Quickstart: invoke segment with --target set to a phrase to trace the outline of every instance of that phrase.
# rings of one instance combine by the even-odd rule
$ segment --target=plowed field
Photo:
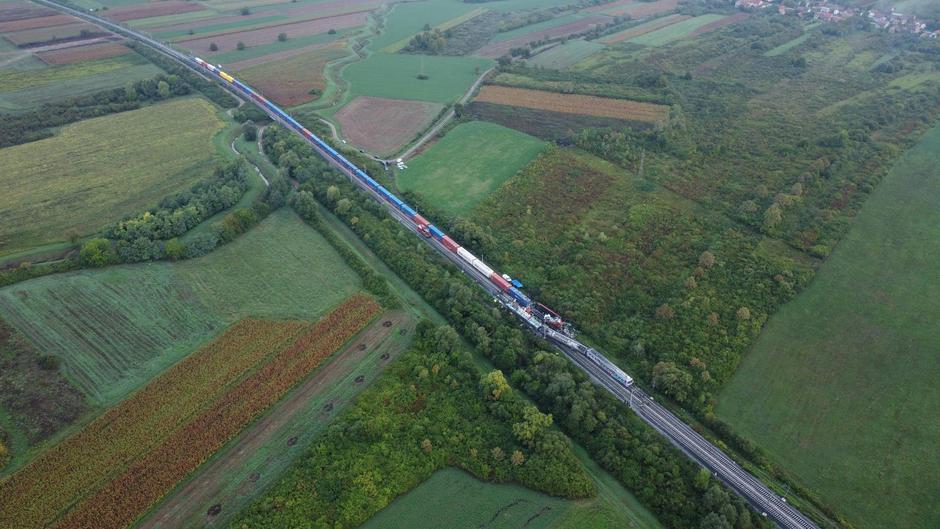
[[[92,24],[83,22],[59,26],[33,29],[14,32],[3,36],[11,43],[19,47],[31,46],[43,43],[63,40],[68,39],[76,39],[82,35],[82,32],[87,32],[87,34],[97,36],[108,33],[106,31]]]
[[[285,33],[289,39],[308,36],[326,32],[331,29],[339,30],[364,25],[368,15],[367,11],[350,14],[301,22],[278,25],[244,31],[236,31],[212,36],[179,41],[180,45],[187,48],[195,53],[210,55],[217,53],[229,52],[235,50],[238,42],[242,42],[249,47],[276,42],[279,33]],[[213,42],[218,46],[218,52],[212,52],[208,49]]]
[[[4,22],[28,19],[48,15],[56,13],[49,9],[33,4],[26,2],[10,2],[0,4],[0,22]]]
[[[37,53],[37,57],[51,65],[61,65],[74,63],[89,60],[101,59],[119,56],[129,53],[132,50],[120,43],[115,43],[110,42],[83,46],[79,46]]]
[[[407,143],[428,126],[441,109],[442,105],[435,103],[361,96],[354,99],[335,115],[343,130],[343,134],[355,145],[380,155],[390,155]]]
[[[652,123],[665,120],[668,110],[668,106],[625,100],[573,94],[564,94],[519,88],[486,85],[481,89],[476,101],[558,112]]]

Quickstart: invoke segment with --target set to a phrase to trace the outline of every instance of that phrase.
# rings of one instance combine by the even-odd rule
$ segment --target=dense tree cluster
[[[514,481],[539,491],[568,498],[583,498],[595,495],[594,486],[572,453],[569,440],[551,425],[552,419],[506,389],[496,401],[466,353],[456,349],[457,335],[450,327],[436,327],[425,321],[418,325],[413,346],[390,367],[388,373],[359,397],[352,408],[336,419],[292,470],[233,523],[233,527],[247,526],[252,528],[304,526],[338,528],[357,527],[394,499],[444,466],[457,466],[482,479],[500,482]],[[483,380],[498,378],[497,371],[484,375]]]
[[[176,61],[172,60],[144,45],[131,41],[127,45],[170,74],[178,76],[192,88],[223,108],[232,108],[238,105],[238,100],[220,85],[201,76]]]
[[[326,171],[302,186],[349,225],[376,254],[448,319],[460,333],[486,355],[537,403],[542,411],[551,413],[554,423],[587,447],[594,458],[628,487],[655,513],[665,526],[676,528],[698,528],[709,515],[748,510],[739,500],[730,498],[718,508],[704,501],[705,490],[695,487],[699,469],[606,392],[596,387],[566,359],[536,343],[495,307],[489,305],[485,296],[454,268],[444,265],[434,253],[384,212],[384,207],[354,188],[344,177],[333,171]],[[280,157],[289,150],[297,154],[302,165],[316,156],[307,145],[279,128],[265,134],[266,147],[283,142]],[[765,521],[748,514],[736,517],[733,527],[766,527]],[[493,395],[492,381],[483,384],[485,393]],[[529,424],[517,428],[528,437]],[[722,487],[713,479],[709,479],[708,487]]]

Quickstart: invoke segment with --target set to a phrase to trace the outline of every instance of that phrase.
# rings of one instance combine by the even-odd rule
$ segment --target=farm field
[[[298,38],[293,38],[283,42],[274,39],[269,43],[247,48],[240,51],[236,49],[218,54],[213,56],[213,62],[225,65],[230,65],[248,63],[261,64],[269,60],[275,61],[294,52],[301,53],[302,49],[311,49],[328,46],[344,38],[347,33],[339,30],[335,35],[324,33]]]
[[[450,0],[428,0],[414,3],[395,3],[386,17],[386,23],[382,32],[371,40],[368,46],[371,50],[383,53],[385,48],[407,42],[411,37],[421,32],[426,23],[433,27],[459,17],[476,9],[475,5],[461,2],[454,2]]]
[[[315,90],[321,94],[326,84],[323,71],[328,62],[347,55],[343,41],[323,47],[309,50],[304,53],[276,61],[267,60],[263,63],[239,69],[233,68],[241,79],[258,90],[279,105],[286,106],[294,106],[316,99],[311,91]]]
[[[45,27],[5,33],[3,37],[12,44],[19,47],[36,46],[47,43],[53,43],[64,40],[76,39],[85,35],[92,36],[107,35],[108,32],[95,25],[81,21],[53,27]]]
[[[47,15],[30,18],[18,19],[0,22],[0,33],[6,33],[23,30],[59,26],[75,23],[80,20],[68,15],[60,14],[55,14],[50,9]]]
[[[514,48],[526,46],[530,42],[550,38],[555,38],[584,32],[597,25],[609,22],[609,17],[597,15],[577,19],[568,23],[526,33],[510,39],[492,42],[482,47],[474,54],[482,57],[495,58],[504,55]]]
[[[444,32],[451,28],[470,20],[486,12],[488,9],[480,7],[464,13],[435,25],[431,28]],[[411,39],[415,35],[410,35],[379,50],[386,53],[395,53],[406,47]]]
[[[60,357],[63,373],[97,406],[108,406],[116,402],[231,323],[247,317],[312,320],[359,288],[359,279],[322,237],[287,210],[272,215],[245,235],[202,258],[176,263],[156,263],[112,267],[44,277],[0,289],[0,316],[30,339],[40,351]]]
[[[610,45],[649,33],[690,18],[688,15],[681,15],[675,14],[658,18],[607,36],[599,40],[601,43]]]
[[[177,40],[176,45],[185,48],[198,55],[212,56],[225,52],[236,50],[237,43],[241,42],[248,48],[277,42],[279,33],[283,33],[287,35],[288,40],[316,35],[327,32],[332,29],[337,31],[360,26],[365,23],[368,13],[360,12],[328,18],[266,26],[262,28],[243,31],[228,32],[207,37],[196,37],[191,39]],[[211,51],[210,47],[213,43],[217,45],[219,51]]]
[[[477,119],[494,123],[517,130],[526,134],[550,141],[570,142],[577,133],[587,128],[621,128],[627,125],[635,126],[639,128],[646,128],[650,124],[634,123],[629,123],[619,119],[604,118],[566,113],[546,111],[527,108],[474,101],[467,107],[468,113]]]
[[[108,42],[67,48],[37,53],[36,56],[44,62],[52,66],[69,64],[87,61],[105,59],[125,55],[133,52],[131,49],[120,43],[112,43]]]
[[[668,106],[640,102],[575,94],[565,94],[512,87],[488,85],[482,87],[475,101],[549,111],[649,123],[664,122],[668,116]]]
[[[466,57],[421,56],[417,55],[373,53],[368,59],[351,64],[342,70],[342,76],[350,83],[352,96],[367,96],[383,98],[417,100],[435,103],[449,104],[463,96],[480,74],[492,65],[492,60]],[[417,78],[423,70],[428,79],[422,80]]]
[[[371,320],[380,308],[372,299],[355,295],[315,324],[279,323],[247,320],[151,382],[139,392],[43,455],[2,484],[5,498],[13,498],[20,509],[4,515],[13,526],[47,524],[61,517],[58,527],[124,528],[256,417],[316,368],[322,361]],[[51,487],[42,476],[58,475],[58,482]]]
[[[613,16],[626,15],[635,19],[658,15],[674,10],[678,5],[678,0],[656,0],[651,2],[632,0],[616,0],[608,4],[603,4],[586,9],[585,12],[598,12]]]
[[[398,100],[360,96],[353,100],[334,115],[334,119],[341,125],[343,135],[353,144],[375,154],[386,156],[394,154],[429,126],[443,109],[443,105],[418,101]]]
[[[0,111],[9,112],[19,112],[36,108],[42,104],[59,100],[67,97],[88,94],[111,88],[123,87],[128,82],[152,78],[164,72],[141,56],[132,52],[120,56],[47,67],[37,60],[26,69],[12,65],[0,69]]]
[[[414,529],[437,529],[446,527],[456,529],[475,529],[481,526],[494,529],[504,529],[517,528],[524,525],[528,529],[550,529],[558,527],[558,521],[570,507],[573,502],[553,497],[516,485],[485,483],[460,470],[453,468],[446,468],[436,472],[419,486],[400,497],[363,525],[361,529],[392,529],[402,527]]]
[[[934,455],[940,424],[934,420],[940,389],[935,382],[940,374],[935,354],[940,345],[935,323],[940,314],[940,289],[935,264],[940,256],[940,213],[935,206],[940,197],[940,128],[934,128],[910,151],[902,155],[864,206],[845,238],[805,292],[784,307],[771,320],[737,374],[720,396],[717,414],[755,442],[861,529],[913,528],[926,529],[940,525],[940,507],[934,499],[940,487],[940,463]],[[886,503],[871,498],[891,498]]]
[[[594,41],[588,41],[581,39],[576,39],[555,47],[528,60],[529,63],[536,66],[559,70],[571,67],[577,63],[604,48],[601,43]]]
[[[169,495],[138,525],[138,529],[154,529],[195,525],[202,527],[225,527],[234,515],[252,501],[280,476],[348,405],[364,389],[408,346],[412,339],[415,322],[408,314],[396,311],[384,313],[260,419],[241,434],[202,469]]]
[[[725,18],[725,15],[707,14],[680,21],[657,30],[635,37],[629,39],[628,42],[648,46],[663,46],[677,40],[696,34],[701,28],[709,25],[713,26],[720,21]]]
[[[0,176],[0,185],[8,189],[0,201],[0,207],[4,220],[0,228],[0,254],[67,239],[67,232],[73,230],[81,235],[88,234],[125,215],[150,207],[166,195],[183,190],[207,174],[214,161],[211,137],[224,126],[212,105],[203,99],[186,98],[127,112],[88,120],[66,126],[54,137],[0,150],[0,163],[5,169]],[[164,156],[165,152],[174,152],[174,157]],[[123,160],[119,166],[113,163],[114,159]]]
[[[461,215],[469,212],[484,198],[498,189],[504,182],[529,163],[546,146],[541,140],[495,124],[483,122],[472,122],[460,124],[422,154],[409,162],[409,169],[398,173],[396,186],[403,191],[413,191],[432,201],[435,205],[450,214]]]

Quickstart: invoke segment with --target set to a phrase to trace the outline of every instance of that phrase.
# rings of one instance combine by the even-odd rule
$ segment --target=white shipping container
[[[484,263],[478,259],[475,259],[472,264],[475,269],[482,273],[485,277],[489,278],[494,273],[493,270]]]
[[[471,253],[462,247],[460,247],[457,251],[458,256],[466,262],[472,265],[473,262],[477,260],[475,256]]]

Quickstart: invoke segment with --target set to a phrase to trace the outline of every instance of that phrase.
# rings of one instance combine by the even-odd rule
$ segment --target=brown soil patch
[[[203,467],[194,478],[178,489],[152,511],[139,525],[139,529],[155,529],[161,527],[182,527],[204,516],[206,505],[219,505],[221,510],[231,496],[249,493],[260,478],[259,472],[253,472],[242,488],[235,491],[225,490],[234,471],[252,463],[252,459],[259,447],[274,441],[279,433],[295,423],[297,414],[309,400],[319,396],[349,375],[368,354],[359,350],[358,345],[364,342],[370,352],[383,342],[391,330],[381,326],[380,320],[376,320],[321,367],[268,413],[245,430],[234,442],[233,446]],[[393,329],[400,325],[413,327],[414,323],[405,313],[396,311],[387,313],[385,318],[395,321]],[[333,407],[331,402],[324,410],[331,411]],[[394,355],[402,352],[396,348]],[[264,465],[263,461],[254,464]]]
[[[355,145],[377,154],[391,155],[410,141],[431,124],[443,107],[439,104],[426,102],[359,96],[336,113],[335,118],[342,127],[343,133],[348,140]]]
[[[519,88],[488,85],[481,88],[476,100],[490,103],[557,112],[653,123],[664,120],[668,112],[668,106],[625,100],[573,94],[564,94]]]
[[[313,100],[318,97],[310,93],[312,89],[322,92],[327,84],[323,73],[328,62],[344,56],[348,53],[343,42],[335,42],[328,46],[324,46],[278,61],[268,60],[271,56],[259,57],[264,63],[242,69],[235,69],[242,80],[260,91],[267,97],[282,106],[293,106]]]
[[[610,45],[632,38],[640,36],[664,28],[692,17],[684,15],[672,15],[663,17],[630,29],[613,34],[600,40],[601,43]]]
[[[718,29],[744,20],[750,17],[750,13],[744,13],[742,12],[707,24],[698,28],[689,35],[692,37]]]
[[[489,44],[479,49],[474,55],[490,58],[495,58],[505,55],[512,49],[526,46],[530,42],[550,38],[556,38],[579,33],[589,30],[593,26],[607,23],[611,20],[608,16],[594,15],[566,24],[538,31],[534,31],[514,38]]]
[[[130,49],[122,44],[113,42],[78,46],[50,51],[42,52],[36,54],[39,58],[48,64],[53,65],[61,65],[90,60],[102,59],[119,56],[130,53]]]
[[[68,15],[51,15],[4,22],[0,22],[0,33],[5,33],[24,30],[58,26],[79,22],[79,20]]]
[[[107,18],[117,21],[123,21],[169,15],[199,11],[206,9],[201,5],[194,2],[168,0],[138,5],[114,8],[103,13]]]
[[[285,33],[289,39],[324,33],[331,29],[339,30],[364,25],[369,12],[359,12],[344,15],[300,22],[294,22],[249,30],[227,32],[206,37],[200,37],[178,41],[179,44],[198,54],[210,55],[214,53],[228,52],[236,49],[237,42],[243,42],[247,47],[276,42],[279,33]],[[210,52],[209,45],[214,42],[219,48],[217,52]]]

